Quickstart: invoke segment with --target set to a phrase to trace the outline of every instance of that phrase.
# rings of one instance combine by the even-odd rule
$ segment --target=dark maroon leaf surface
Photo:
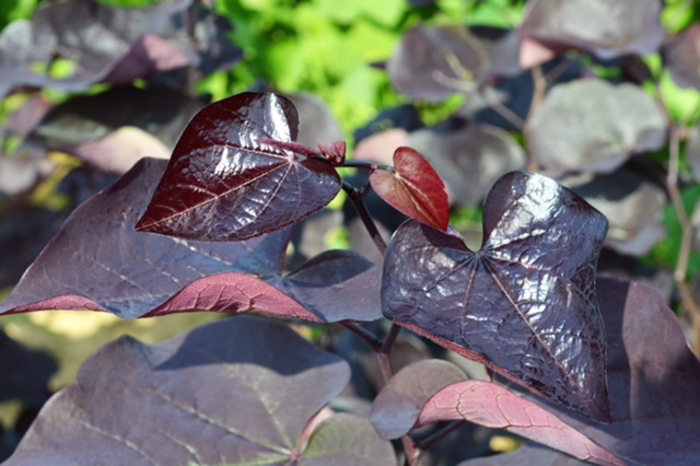
[[[384,264],[382,291],[382,309],[386,317],[470,358],[484,363],[497,372],[556,402],[597,419],[606,419],[610,417],[605,376],[605,335],[595,296],[595,266],[607,229],[607,220],[579,197],[546,177],[531,173],[513,172],[497,181],[487,199],[484,209],[484,244],[478,252],[471,252],[458,236],[439,232],[411,221],[399,228],[388,248]]]
[[[700,90],[700,75],[697,70],[700,66],[700,24],[696,24],[674,37],[664,46],[663,53],[666,66],[674,80],[680,87],[687,88],[691,87]]]
[[[416,131],[410,134],[410,145],[426,156],[449,187],[451,203],[467,207],[471,207],[482,201],[495,181],[507,172],[525,168],[525,153],[506,131],[493,126],[473,123],[465,127],[442,131],[426,129]]]
[[[368,260],[353,252],[330,250],[322,253],[312,258],[293,272],[285,276],[277,287],[328,322],[334,322],[343,320],[372,321],[381,318],[381,302],[380,297],[381,269]]]
[[[360,461],[337,464],[388,464],[393,452],[389,443],[380,441],[368,421],[345,416],[327,421],[314,432],[307,448],[301,441],[308,422],[332,399],[340,393],[349,380],[350,370],[345,361],[310,344],[285,326],[252,317],[237,317],[203,327],[168,342],[149,346],[126,337],[104,347],[84,364],[74,385],[57,394],[43,410],[13,456],[6,464],[64,465],[119,464],[184,464],[191,462],[202,464],[285,464],[295,457],[304,458],[303,464],[321,464],[322,458],[349,458],[379,453],[379,462]],[[352,433],[352,440],[343,443],[339,435],[345,427]]]
[[[660,23],[661,3],[655,0],[570,0],[563,2],[556,0],[535,0],[528,2],[524,20],[520,30],[524,38],[521,53],[521,64],[532,66],[543,60],[534,60],[527,57],[530,48],[540,47],[550,49],[555,53],[571,48],[590,52],[605,60],[628,54],[648,55],[657,52],[665,36],[665,32]]]
[[[191,281],[216,273],[235,272],[255,274],[263,279],[278,275],[289,233],[281,232],[247,242],[222,244],[195,242],[134,231],[134,224],[143,211],[158,179],[162,176],[167,161],[144,159],[112,186],[81,206],[68,220],[56,236],[29,269],[7,300],[0,304],[0,313],[53,309],[80,309],[107,310],[123,318],[139,317],[165,301]]]
[[[454,94],[473,90],[491,77],[513,75],[520,71],[518,64],[518,49],[519,37],[515,31],[496,30],[488,28],[469,29],[461,26],[433,27],[418,26],[405,34],[387,65],[387,70],[393,85],[398,91],[417,99],[433,101],[442,101]]]
[[[324,161],[303,157],[288,150],[258,141],[265,140],[288,142],[296,139],[298,128],[298,115],[292,103],[287,98],[273,94],[244,93],[207,106],[194,117],[179,140],[167,169],[146,212],[137,225],[137,229],[191,239],[213,241],[231,241],[242,240],[280,229],[304,218],[321,209],[331,201],[340,189],[341,181],[335,169]]]
[[[525,133],[529,150],[534,161],[550,172],[557,173],[573,170],[580,171],[611,172],[624,163],[631,154],[659,149],[666,141],[667,120],[661,108],[651,96],[638,87],[629,84],[613,85],[598,79],[585,79],[555,86],[525,126]]]
[[[446,386],[460,382],[466,379],[466,375],[456,366],[448,362],[436,359],[429,359],[414,363],[404,368],[396,374],[382,390],[375,399],[372,406],[371,421],[381,437],[387,439],[397,439],[408,433],[414,426],[423,407],[428,400]]]
[[[347,319],[369,321],[381,318],[380,288],[381,270],[357,254],[343,251],[329,251],[313,258],[286,276],[282,277],[282,263],[290,233],[286,230],[243,242],[223,243],[199,242],[134,231],[134,225],[142,213],[167,162],[153,159],[144,159],[112,186],[77,209],[31,267],[6,301],[0,303],[0,314],[59,309],[80,309],[108,311],[124,318],[131,318],[197,311],[211,311],[233,313],[254,311],[303,320],[333,322]]]
[[[594,423],[549,405],[562,420],[613,453],[641,464],[691,466],[696,464],[700,455],[700,445],[694,439],[700,425],[700,363],[689,347],[676,317],[666,304],[664,298],[653,288],[639,283],[603,278],[598,281],[598,298],[606,327],[608,354],[608,379],[613,420],[609,425]]]
[[[584,435],[564,423],[553,414],[501,386],[485,381],[465,381],[447,386],[430,398],[421,410],[417,420],[416,427],[447,420],[462,420],[476,423],[486,427],[502,429],[563,451],[577,458],[601,465],[609,465],[624,466],[624,462],[613,454],[596,444]]]
[[[409,147],[400,147],[395,150],[393,158],[394,167],[393,171],[375,170],[370,176],[369,180],[374,191],[390,205],[411,218],[441,231],[446,231],[449,219],[449,203],[445,185],[435,170],[425,158],[416,150]]]

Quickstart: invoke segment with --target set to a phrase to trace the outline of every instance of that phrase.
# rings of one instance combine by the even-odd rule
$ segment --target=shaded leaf
[[[476,423],[486,427],[502,429],[528,438],[553,448],[561,450],[579,459],[602,465],[611,465],[624,466],[625,462],[600,446],[544,409],[493,383],[482,381],[465,381],[447,386],[430,398],[421,410],[417,420],[416,427],[447,420],[462,420]]]
[[[106,346],[84,364],[74,385],[56,395],[45,408],[7,464],[137,464],[148,461],[160,464],[216,464],[285,463],[296,457],[306,458],[306,447],[300,444],[306,425],[316,413],[342,390],[351,375],[344,361],[313,346],[286,327],[256,318],[239,317],[203,327],[168,342],[149,346],[126,337]],[[356,420],[344,417],[320,427],[308,447],[313,458],[343,454],[352,457],[354,449],[380,452],[385,460],[391,448],[387,442],[383,448],[367,421],[367,428],[358,428]],[[355,441],[346,448],[331,440],[337,435],[332,431],[343,425],[354,425]]]
[[[660,23],[661,4],[655,0],[571,0],[564,2],[557,0],[534,0],[527,3],[525,15],[520,30],[523,37],[521,48],[521,64],[525,67],[535,66],[570,48],[590,52],[603,59],[609,59],[628,54],[648,55],[657,52],[665,36],[665,32]]]
[[[372,406],[371,421],[381,437],[387,439],[397,439],[408,433],[415,425],[422,408],[428,400],[446,386],[457,383],[466,379],[465,374],[456,366],[448,362],[435,359],[429,359],[412,364],[404,368],[391,379],[375,399]]]
[[[137,225],[136,229],[191,239],[213,241],[238,241],[281,229],[310,215],[327,205],[339,191],[341,182],[336,170],[326,161],[305,157],[263,141],[291,142],[297,137],[298,117],[292,102],[284,97],[273,94],[244,93],[207,106],[195,116],[185,130],[175,148],[171,160],[146,212]]]
[[[370,177],[370,182],[373,189],[378,195],[393,207],[410,217],[420,222],[442,231],[447,229],[449,218],[449,204],[445,186],[436,171],[420,153],[410,147],[399,147],[394,153],[393,161],[394,167],[393,171],[381,170],[375,170]]]
[[[255,274],[266,278],[280,273],[280,264],[288,239],[288,233],[282,232],[249,242],[222,244],[193,242],[157,235],[136,232],[133,226],[145,208],[149,196],[165,168],[166,160],[144,159],[112,186],[81,206],[66,222],[61,230],[27,271],[8,299],[0,304],[0,313],[55,309],[78,309],[107,310],[123,318],[139,317],[168,299],[191,281],[211,274],[231,271]]]
[[[597,290],[606,329],[608,353],[608,379],[613,420],[610,424],[594,423],[553,406],[548,406],[559,418],[606,449],[633,462],[648,464],[694,465],[700,455],[700,446],[695,440],[695,433],[700,426],[700,399],[696,396],[700,389],[700,363],[689,347],[677,319],[657,290],[643,284],[606,278],[598,280]]]
[[[270,312],[277,316],[311,321],[374,320],[381,317],[380,294],[380,270],[358,255],[348,252],[327,252],[314,258],[286,277],[282,277],[282,264],[290,232],[282,231],[244,242],[226,243],[199,242],[134,231],[134,227],[165,168],[166,160],[144,159],[112,186],[78,208],[26,273],[6,301],[0,304],[0,314],[60,309],[107,311],[127,319],[183,312],[210,311],[234,313],[247,311]]]
[[[317,96],[307,92],[300,92],[288,96],[294,105],[299,115],[299,133],[296,140],[301,143],[311,147],[316,147],[318,143],[325,144],[330,144],[344,139],[344,135],[342,129],[327,104]]]
[[[482,362],[498,373],[549,399],[597,419],[610,419],[605,373],[605,344],[604,329],[595,298],[595,266],[607,229],[607,220],[578,196],[549,179],[532,173],[512,172],[497,181],[487,199],[484,209],[484,244],[478,252],[472,252],[455,234],[445,234],[409,221],[395,233],[385,258],[382,285],[382,310],[386,317],[466,357]]]
[[[387,64],[387,71],[396,90],[417,99],[433,101],[445,100],[452,95],[473,88],[494,76],[507,76],[520,72],[517,59],[519,37],[516,32],[487,28],[475,28],[471,30],[461,26],[434,27],[418,26],[403,35],[400,44]]]
[[[532,444],[528,444],[518,448],[515,452],[499,455],[473,459],[459,463],[457,466],[492,466],[496,460],[499,466],[584,466],[591,463],[582,461],[541,445]]]
[[[697,72],[700,65],[700,23],[692,26],[683,32],[675,36],[664,46],[663,53],[666,67],[678,86],[685,88],[691,87],[700,90],[700,73]]]
[[[564,180],[562,183],[581,196],[609,219],[609,228],[606,242],[607,246],[623,254],[638,256],[645,256],[656,243],[666,236],[666,231],[660,221],[668,201],[664,189],[654,182],[647,180],[628,169],[622,168],[610,174],[584,178]]]
[[[183,129],[190,120],[207,102],[205,98],[191,98],[179,92],[156,88],[144,89],[128,86],[111,88],[104,92],[94,95],[74,96],[50,110],[30,135],[26,142],[50,149],[74,153],[76,147],[83,143],[99,140],[109,135],[114,131],[126,126],[135,127],[157,138],[170,148],[174,146]]]
[[[48,383],[50,378],[57,370],[57,364],[50,356],[42,352],[28,350],[9,338],[4,332],[0,330],[0,372],[2,376],[0,383],[0,402],[14,399],[21,401],[25,405],[38,408],[44,403],[49,396]]]
[[[495,181],[507,172],[525,168],[525,153],[507,132],[492,126],[471,123],[466,127],[451,128],[446,130],[426,129],[413,132],[410,137],[410,145],[426,156],[448,186],[451,203],[467,207],[471,207],[482,201]]]
[[[611,172],[621,165],[634,153],[659,149],[665,142],[667,127],[666,117],[658,104],[645,92],[637,86],[626,84],[615,86],[598,79],[588,79],[555,86],[526,125],[525,134],[533,160],[549,171],[557,173],[573,170],[582,171]]]
[[[336,414],[317,427],[310,439],[309,444],[298,464],[304,466],[323,466],[332,464],[354,466],[394,466],[397,460],[391,443],[380,440],[369,421],[360,417],[349,414]]]
[[[96,83],[127,84],[138,78],[144,78],[159,72],[197,64],[205,74],[224,66],[228,67],[242,56],[240,50],[225,38],[225,34],[230,28],[227,22],[191,0],[172,0],[152,7],[137,9],[118,9],[90,0],[72,0],[39,8],[31,21],[14,22],[4,31],[0,41],[0,95],[5,95],[17,86],[52,87],[65,91],[78,91]],[[32,65],[50,66],[55,55],[75,64],[73,74],[65,79],[57,79],[31,71]],[[192,37],[187,31],[186,24],[192,25],[194,33]]]

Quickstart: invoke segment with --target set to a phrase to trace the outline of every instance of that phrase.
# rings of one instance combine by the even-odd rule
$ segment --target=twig
[[[366,229],[382,255],[386,253],[387,246],[370,215],[364,203],[363,198],[366,192],[366,189],[360,190],[345,182],[343,182],[343,189],[345,190],[356,209]]]

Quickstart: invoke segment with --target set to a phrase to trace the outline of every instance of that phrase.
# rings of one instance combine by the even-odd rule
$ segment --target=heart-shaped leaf
[[[310,424],[321,409],[344,389],[350,377],[350,369],[345,361],[312,345],[287,327],[257,318],[242,316],[203,327],[165,343],[149,346],[126,337],[103,348],[83,365],[74,385],[56,395],[41,413],[7,464],[59,465],[68,464],[237,464],[320,464],[323,458],[331,458],[325,464],[396,464],[391,443],[380,440],[368,421],[348,415],[332,416],[314,429]],[[340,442],[343,429],[351,431],[352,441]]]
[[[424,157],[414,149],[407,147],[399,147],[394,153],[394,171],[375,170],[370,177],[371,186],[379,196],[396,209],[410,217],[420,222],[442,231],[446,231],[449,219],[449,203],[446,188],[436,171]]]
[[[251,311],[270,313],[279,317],[330,322],[347,319],[370,321],[380,318],[380,270],[359,255],[344,251],[330,251],[313,258],[283,278],[282,265],[290,233],[284,230],[242,242],[226,243],[196,242],[136,231],[134,227],[168,162],[162,160],[144,159],[113,185],[79,207],[28,270],[8,298],[0,304],[0,314],[61,309],[107,311],[125,319],[185,312],[210,311],[232,313]]]
[[[340,177],[332,166],[321,160],[303,157],[285,148],[259,141],[291,142],[296,138],[298,130],[298,115],[292,103],[287,98],[273,94],[244,93],[207,106],[196,115],[185,130],[174,150],[171,160],[147,210],[135,228],[140,230],[205,241],[238,241],[281,229],[302,219],[321,209],[333,199],[341,187]]]
[[[605,342],[604,329],[595,296],[595,265],[607,231],[607,220],[577,195],[545,177],[533,173],[511,172],[497,181],[487,199],[484,210],[484,244],[478,252],[471,252],[459,237],[434,230],[409,221],[397,230],[386,253],[382,287],[382,309],[385,316],[467,357],[484,363],[495,371],[545,397],[596,419],[610,419],[605,370]]]

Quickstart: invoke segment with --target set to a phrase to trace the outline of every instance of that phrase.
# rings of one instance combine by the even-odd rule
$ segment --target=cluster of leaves
[[[129,319],[187,312],[254,313],[327,327],[318,348],[282,323],[240,315],[150,347],[127,337],[106,346],[86,362],[74,385],[61,391],[45,406],[6,464],[91,464],[109,459],[117,464],[155,463],[386,464],[448,461],[455,464],[567,464],[584,460],[598,464],[694,464],[700,452],[689,437],[700,414],[694,395],[700,387],[700,366],[663,294],[644,284],[596,276],[613,250],[616,273],[637,279],[650,269],[656,282],[665,274],[658,264],[669,263],[686,312],[700,326],[689,279],[698,267],[693,238],[698,149],[697,108],[675,104],[679,86],[700,89],[696,18],[686,2],[662,7],[657,0],[605,0],[494,2],[521,19],[514,28],[418,25],[407,32],[383,68],[397,90],[418,101],[459,103],[447,120],[430,127],[418,118],[426,105],[393,108],[356,133],[357,146],[352,161],[327,110],[311,97],[246,92],[210,105],[184,92],[205,76],[242,58],[239,50],[225,39],[229,23],[197,2],[178,0],[139,10],[121,10],[84,0],[73,0],[39,10],[30,21],[12,22],[0,38],[4,94],[31,86],[76,91],[101,82],[114,86],[99,94],[73,98],[57,107],[37,96],[12,115],[5,131],[19,137],[30,158],[0,157],[0,186],[10,208],[0,210],[7,219],[43,176],[61,165],[44,154],[63,150],[113,176],[91,179],[98,186],[124,175],[76,209],[0,305],[0,314],[69,309],[107,312]],[[500,457],[471,459],[485,452],[464,449],[465,438],[476,438],[477,425],[537,442]],[[355,215],[345,215],[353,250],[326,250],[319,228],[338,213],[323,209],[343,190]],[[351,30],[385,21],[370,5],[360,1],[349,12],[318,0],[314,6]],[[269,10],[270,2],[230,2],[223,9],[240,15],[235,38],[246,35],[246,12]],[[27,355],[8,341],[0,346],[0,360],[34,357],[43,383],[53,367],[38,355]],[[2,392],[38,410],[47,393],[24,393],[10,377]],[[125,100],[134,106],[116,121],[102,109]],[[465,359],[485,365],[489,380],[466,375]],[[474,219],[483,220],[481,248],[468,246]],[[431,2],[415,2],[414,14],[429,17],[439,8]],[[303,4],[280,10],[279,24],[293,11],[316,18]],[[77,120],[95,122],[83,135],[64,130]],[[351,221],[377,250],[368,255]],[[143,154],[156,152],[171,160],[143,159],[128,169]],[[450,227],[450,212],[469,221]],[[73,205],[87,197],[84,191],[70,194]],[[287,64],[277,52],[262,59]],[[356,168],[356,175],[340,177],[344,168]],[[271,66],[254,72],[269,77]],[[388,245],[384,229],[395,230]]]

